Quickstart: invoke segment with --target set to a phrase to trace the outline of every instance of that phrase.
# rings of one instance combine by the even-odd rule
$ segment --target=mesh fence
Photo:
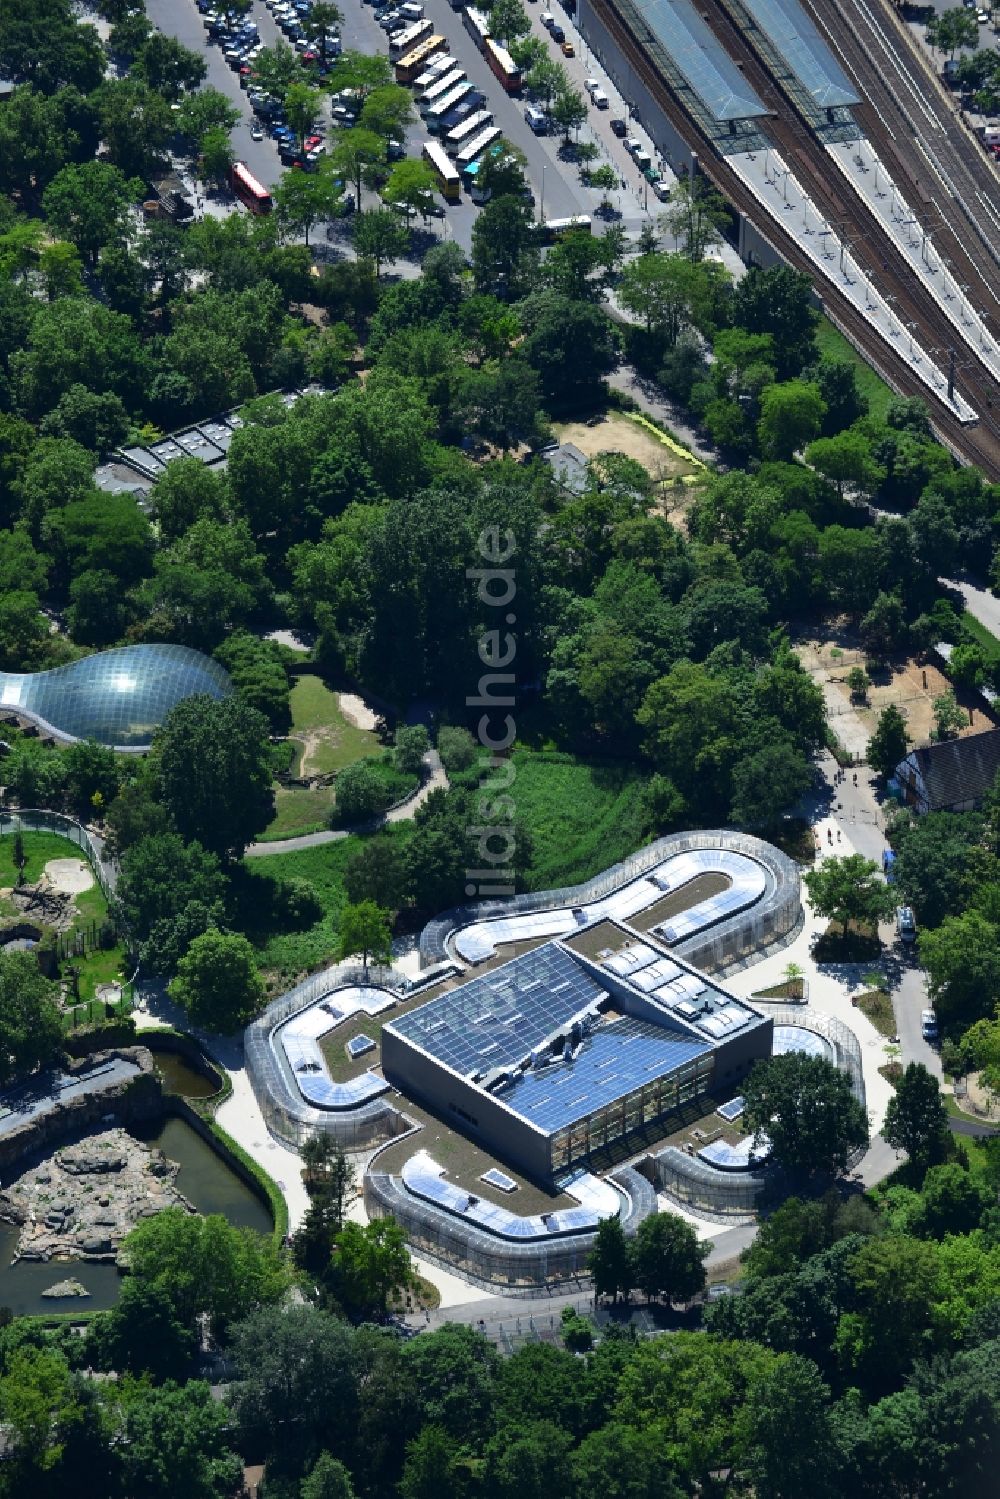
[[[402,1226],[414,1251],[474,1284],[492,1290],[502,1286],[506,1294],[529,1294],[557,1283],[582,1283],[589,1279],[587,1260],[596,1236],[595,1231],[526,1242],[509,1240],[493,1234],[407,1192],[398,1177],[370,1169],[364,1180],[365,1207],[370,1218],[391,1216]],[[622,1168],[608,1177],[622,1192],[621,1222],[627,1237],[633,1237],[643,1219],[657,1211],[656,1194],[651,1184],[634,1169]]]
[[[719,922],[716,926],[676,944],[676,950],[695,965],[717,971],[737,962],[751,951],[759,953],[794,928],[800,913],[800,884],[796,863],[776,848],[748,834],[723,829],[680,833],[658,839],[589,881],[579,885],[470,904],[452,909],[424,926],[419,942],[422,967],[448,959],[448,942],[461,927],[483,920],[536,912],[558,907],[585,905],[608,896],[671,857],[689,851],[716,848],[743,854],[761,863],[768,877],[766,893],[756,905]]]
[[[360,1151],[410,1130],[410,1123],[385,1097],[341,1111],[317,1108],[304,1101],[288,1071],[279,1060],[272,1041],[273,1032],[284,1020],[349,985],[361,983],[386,990],[412,989],[405,977],[391,968],[338,965],[304,981],[272,1003],[245,1032],[245,1061],[250,1082],[269,1129],[279,1138],[297,1147],[313,1134],[325,1133],[346,1151]]]
[[[45,832],[68,839],[85,854],[106,897],[112,899],[117,885],[118,869],[117,863],[106,856],[103,841],[74,819],[56,812],[30,809],[0,812],[0,837],[19,833]]]

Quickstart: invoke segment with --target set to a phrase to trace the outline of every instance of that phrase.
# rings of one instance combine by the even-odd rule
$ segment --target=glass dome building
[[[217,700],[231,694],[232,684],[222,665],[189,647],[166,644],[141,644],[108,650],[47,671],[30,674],[0,673],[0,710],[18,715],[64,742],[93,739],[106,746],[125,752],[140,752],[148,748],[156,729],[175,705],[189,696],[206,693]]]

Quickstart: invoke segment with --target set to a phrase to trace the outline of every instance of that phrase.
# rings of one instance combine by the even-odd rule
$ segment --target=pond
[[[122,1279],[114,1266],[76,1261],[23,1262],[10,1266],[18,1235],[17,1229],[0,1224],[0,1306],[8,1306],[15,1315],[37,1315],[61,1312],[106,1310],[116,1302]],[[146,1143],[159,1148],[180,1166],[176,1187],[201,1213],[222,1213],[233,1226],[248,1227],[269,1234],[273,1226],[268,1209],[183,1119],[171,1118],[157,1122],[140,1136]],[[75,1278],[89,1290],[91,1296],[77,1300],[44,1298],[41,1293],[54,1283],[67,1278]]]
[[[156,1050],[154,1054],[154,1063],[162,1079],[165,1092],[177,1094],[188,1099],[207,1098],[218,1092],[220,1085],[218,1080],[212,1080],[196,1069],[179,1054]]]

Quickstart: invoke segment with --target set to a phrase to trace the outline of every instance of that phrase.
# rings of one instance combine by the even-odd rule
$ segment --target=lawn
[[[641,797],[648,778],[622,763],[587,762],[562,753],[521,749],[513,755],[516,777],[510,792],[516,805],[516,813],[531,834],[532,854],[528,877],[529,889],[540,890],[580,882],[609,867],[648,841],[648,822]]]
[[[305,675],[297,678],[290,693],[292,724],[289,737],[300,740],[300,751],[295,773],[299,775],[330,774],[367,755],[377,753],[380,747],[378,736],[374,732],[359,728],[348,720],[341,709],[338,694],[332,690],[317,676]]]
[[[260,841],[271,841],[318,831],[329,827],[334,803],[333,786],[311,789],[296,787],[275,787],[275,814],[263,834],[259,835]]]
[[[377,735],[350,722],[341,709],[339,695],[314,674],[297,677],[290,694],[292,721],[288,743],[292,750],[289,769],[295,777],[331,774],[368,755],[378,754],[382,748]],[[318,831],[328,827],[334,803],[333,789],[329,785],[313,789],[275,785],[275,816],[260,837],[260,841],[271,841]]]
[[[250,891],[256,888],[266,897],[267,881],[272,878],[301,879],[307,882],[322,903],[323,915],[313,926],[300,931],[277,931],[268,922],[269,902],[265,899],[254,901],[251,893],[246,905],[257,911],[256,924],[251,920],[239,923],[256,947],[261,967],[283,983],[317,969],[336,960],[340,913],[347,900],[343,882],[343,870],[351,857],[366,841],[354,834],[332,842],[287,853],[266,856],[244,861],[245,878]],[[405,840],[411,832],[409,824],[396,824],[383,835]]]
[[[72,960],[79,969],[79,989],[81,1001],[92,1000],[98,985],[119,978],[124,962],[124,946],[118,942],[114,947],[106,949],[93,948],[81,957]],[[49,860],[79,857],[87,862],[84,853],[67,840],[53,833],[23,833],[23,848],[26,861],[24,869],[25,882],[36,883]],[[71,930],[80,931],[102,926],[108,915],[108,903],[96,879],[91,888],[73,897],[76,913]],[[0,836],[0,887],[6,888],[15,886],[17,873],[14,861],[14,835]],[[9,901],[3,899],[0,903],[0,916],[9,917],[22,915]],[[65,962],[62,966],[65,975]]]
[[[858,387],[868,399],[870,413],[881,418],[891,402],[898,398],[886,383],[856,351],[853,347],[825,316],[821,316],[816,330],[816,341],[821,355],[829,358],[848,361],[856,366]]]

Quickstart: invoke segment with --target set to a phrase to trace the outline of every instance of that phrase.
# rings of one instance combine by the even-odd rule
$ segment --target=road
[[[945,585],[958,591],[964,599],[967,611],[980,623],[994,635],[1000,637],[1000,599],[990,591],[966,581],[951,579],[941,579]]]

